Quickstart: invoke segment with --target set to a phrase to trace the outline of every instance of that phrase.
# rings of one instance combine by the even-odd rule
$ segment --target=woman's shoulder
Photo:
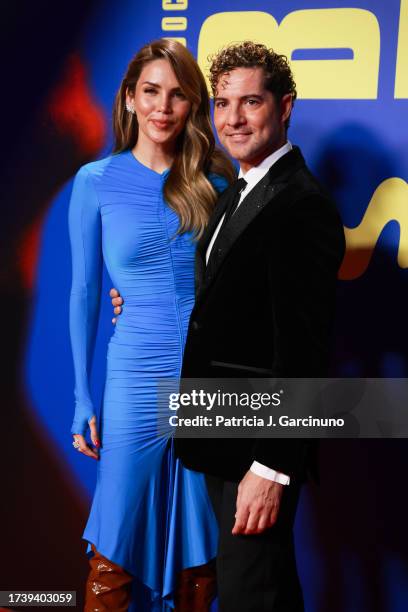
[[[227,178],[219,174],[213,172],[209,172],[207,175],[208,180],[209,180],[218,193],[222,193],[229,185]]]
[[[106,172],[112,163],[113,155],[94,161],[86,163],[79,168],[74,176],[72,196],[72,203],[79,202],[92,204],[92,202],[99,206],[100,191],[109,179],[110,172]]]
[[[76,175],[84,178],[88,176],[92,178],[100,178],[104,173],[107,167],[111,164],[114,157],[112,154],[106,157],[95,161],[89,162],[81,166],[77,172]]]

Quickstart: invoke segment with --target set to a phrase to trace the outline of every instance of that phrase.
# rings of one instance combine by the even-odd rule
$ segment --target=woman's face
[[[178,136],[183,130],[192,105],[185,96],[177,79],[172,67],[168,61],[164,59],[150,61],[143,69],[137,82],[133,98],[129,91],[127,95],[127,103],[133,103],[139,127],[138,141],[148,140],[156,144],[173,146]]]

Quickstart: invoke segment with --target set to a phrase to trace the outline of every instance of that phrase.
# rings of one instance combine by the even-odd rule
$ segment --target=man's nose
[[[243,114],[239,105],[231,105],[228,110],[227,117],[227,121],[228,125],[235,127],[235,126],[240,125],[245,122],[245,118]]]

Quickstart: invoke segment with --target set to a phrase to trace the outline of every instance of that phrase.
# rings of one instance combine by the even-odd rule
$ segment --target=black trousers
[[[236,504],[238,483],[230,482],[211,476],[206,476],[207,487],[219,525],[220,532],[217,559],[217,573],[219,612],[304,612],[303,598],[296,567],[293,536],[293,525],[301,486],[293,482],[285,488],[277,521],[274,526],[261,534],[253,535],[232,535],[231,531],[235,522]]]

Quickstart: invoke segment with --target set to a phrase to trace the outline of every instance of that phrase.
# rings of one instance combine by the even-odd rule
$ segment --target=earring
[[[134,104],[133,102],[126,102],[126,109],[129,113],[133,114],[135,113]]]

